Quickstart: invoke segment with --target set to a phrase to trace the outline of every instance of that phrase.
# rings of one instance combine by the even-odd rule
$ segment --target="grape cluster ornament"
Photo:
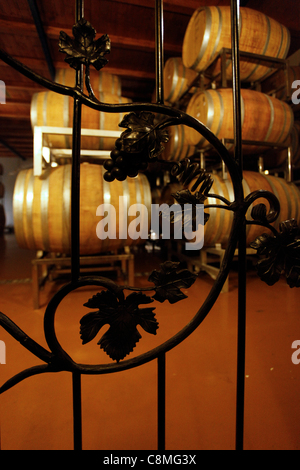
[[[162,142],[168,142],[168,133],[165,129],[161,129],[159,125],[154,124],[155,114],[148,112],[133,113],[133,112],[126,115],[119,126],[126,129],[117,140],[115,144],[115,148],[111,153],[111,159],[106,160],[104,164],[105,171],[104,178],[106,181],[111,182],[115,180],[123,181],[128,177],[136,177],[140,171],[146,170],[149,162],[154,160],[161,154],[164,149]]]

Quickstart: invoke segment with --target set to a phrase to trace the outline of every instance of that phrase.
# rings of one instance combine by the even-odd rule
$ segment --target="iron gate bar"
[[[82,106],[79,98],[74,99],[72,147],[72,167],[71,190],[71,273],[72,281],[76,282],[80,275],[80,214],[79,210],[80,204],[80,158],[81,128],[81,110]]]
[[[78,281],[80,274],[80,162],[81,140],[81,127],[82,105],[80,98],[76,97],[74,100],[73,113],[72,157],[71,195],[71,279],[74,284]],[[82,450],[82,403],[81,380],[81,374],[77,372],[72,372],[73,394],[73,422],[74,450]],[[76,0],[75,5],[75,25],[84,17],[84,0]],[[81,65],[79,70],[76,70],[75,81],[75,88],[83,92],[83,65]]]
[[[73,434],[74,450],[82,450],[82,404],[81,381],[81,373],[73,372],[72,376],[73,408]]]
[[[242,129],[241,106],[241,91],[240,68],[239,38],[240,24],[240,15],[239,0],[231,0],[231,28],[232,50],[232,60],[233,82],[233,106],[234,112],[233,116],[234,122],[234,157],[239,166],[242,178],[243,172],[243,163],[242,140]]]
[[[158,383],[158,408],[157,406],[158,414],[158,450],[162,451],[165,450],[166,436],[165,427],[166,429],[166,355],[167,354],[163,353],[157,357],[158,373],[157,379]]]
[[[155,52],[156,74],[156,100],[158,104],[164,104],[164,88],[163,75],[164,53],[164,31],[163,8],[163,0],[155,0]]]
[[[237,343],[237,379],[236,402],[236,450],[243,450],[244,434],[244,406],[245,384],[245,369],[246,313],[246,275],[247,271],[246,250],[246,222],[244,221],[240,231],[238,245],[238,320]],[[233,89],[234,129],[234,157],[239,166],[242,179],[243,177],[243,162],[242,139],[241,97],[240,64],[239,46],[240,18],[240,0],[231,0],[231,30],[232,52]],[[223,71],[226,68],[222,67]]]
[[[155,59],[156,81],[156,102],[159,104],[164,105],[164,83],[163,78],[164,56],[164,31],[163,8],[163,0],[155,0]],[[160,451],[164,451],[166,442],[166,363],[166,354],[163,353],[157,357],[157,449]]]

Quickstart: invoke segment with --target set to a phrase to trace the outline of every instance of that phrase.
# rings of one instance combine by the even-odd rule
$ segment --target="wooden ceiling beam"
[[[109,34],[110,39],[113,47],[118,48],[136,50],[142,50],[146,52],[155,52],[155,41],[153,40],[129,37],[115,35],[113,34]],[[50,39],[54,39],[58,40],[61,29],[55,26],[46,26],[45,29],[47,35]],[[182,50],[182,45],[178,45],[180,46],[164,42],[164,50],[170,53],[181,54]],[[65,28],[64,31],[67,34],[72,37],[72,28]]]
[[[155,52],[155,44],[154,40],[131,38],[133,37],[127,37],[111,34],[109,35],[112,45],[119,48],[135,50],[143,50],[147,52]],[[34,24],[30,24],[25,22],[4,20],[2,22],[0,14],[0,33],[4,34],[9,32],[12,33],[22,32],[36,37],[37,33]],[[50,39],[58,42],[61,28],[54,26],[48,26],[44,26],[46,36]],[[165,43],[164,48],[166,52],[177,54],[181,54],[182,47],[173,44]],[[72,37],[72,28],[63,28],[65,33]]]
[[[207,0],[189,0],[188,3],[184,0],[164,0],[164,11],[167,12],[169,11],[173,13],[173,12],[180,13],[186,15],[191,16],[194,11],[201,6],[205,6],[207,4]],[[150,2],[147,0],[112,0],[116,3],[119,3],[131,5],[136,5],[140,7],[146,7],[144,8],[154,9],[154,1]],[[215,4],[215,0],[213,0],[211,5]]]
[[[16,156],[25,161],[26,159],[23,154],[22,154],[15,149],[16,148],[11,147],[8,143],[1,139],[0,140],[0,144]]]
[[[133,69],[128,69],[116,67],[109,67],[109,65],[102,70],[109,73],[114,74],[121,76],[131,76],[136,78],[147,79],[155,79],[155,72],[151,73],[145,71]],[[45,62],[41,60],[37,59],[29,58],[15,57],[15,59],[21,62],[34,70],[42,72],[45,68]],[[62,61],[55,61],[54,64],[56,69],[65,68],[69,68],[69,66],[66,62]],[[10,81],[7,87],[18,87],[21,89],[27,86],[25,85],[20,86],[20,82],[12,82]],[[5,62],[1,62],[0,67],[10,67]],[[34,88],[31,84],[31,88],[34,89]],[[30,89],[30,84],[28,86]]]
[[[1,107],[1,117],[17,118],[28,119],[30,118],[30,103],[22,103],[14,102],[12,103],[7,103]]]
[[[35,35],[37,34],[36,29],[36,28],[33,22],[20,21],[19,19],[9,18],[5,16],[1,15],[0,16],[0,33],[5,34],[5,33],[26,34],[30,34]]]

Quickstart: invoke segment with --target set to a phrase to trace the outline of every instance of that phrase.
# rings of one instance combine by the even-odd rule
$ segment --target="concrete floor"
[[[234,270],[230,277],[230,292],[220,295],[216,304],[202,325],[184,342],[167,354],[167,411],[166,444],[168,450],[184,450],[235,449],[236,343],[237,315],[237,277]],[[300,366],[291,362],[293,340],[300,340],[300,290],[290,289],[283,280],[273,287],[268,287],[258,279],[254,270],[248,272],[245,431],[245,449],[300,450]],[[83,408],[83,449],[124,450],[156,450],[156,362],[132,370],[104,376],[82,376]],[[72,382],[70,373],[57,373],[31,377],[0,396],[1,447],[6,450],[49,449],[72,449]],[[43,316],[47,303],[59,286],[57,282],[47,283],[41,294],[41,309],[33,311],[30,260],[35,254],[18,248],[13,235],[6,235],[0,241],[0,310],[9,317],[32,338],[47,348],[43,330]],[[156,316],[161,326],[156,337],[141,331],[142,338],[132,355],[137,355],[158,345],[181,329],[194,315],[214,283],[207,274],[201,274],[188,292],[188,298],[170,307],[168,303],[156,304]],[[97,291],[84,288],[74,292],[65,299],[57,317],[57,336],[66,350],[77,362],[108,363],[109,359],[94,341],[82,347],[79,336],[79,319],[88,310],[81,306]],[[21,370],[41,362],[0,328],[0,339],[6,343],[7,363],[0,365],[0,385]],[[136,271],[146,271],[159,264],[156,254],[144,255],[136,257]],[[147,285],[147,276],[136,276],[136,286]]]

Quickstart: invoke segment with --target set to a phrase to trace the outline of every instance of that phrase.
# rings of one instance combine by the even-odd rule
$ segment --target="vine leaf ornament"
[[[275,236],[269,235],[264,233],[249,245],[257,250],[257,254],[263,257],[257,264],[257,269],[259,277],[270,286],[274,285],[278,281],[282,274],[285,274],[287,284],[291,287],[300,287],[300,230],[295,219],[282,222],[279,227],[280,231]]]
[[[86,302],[84,306],[88,308],[98,310],[84,315],[80,321],[80,335],[83,345],[88,343],[96,337],[103,326],[108,324],[109,328],[106,333],[102,336],[97,344],[103,349],[110,358],[118,362],[131,352],[142,337],[137,328],[138,325],[142,328],[149,334],[156,335],[159,326],[154,313],[155,307],[140,308],[140,305],[146,305],[151,303],[156,300],[162,303],[166,300],[173,304],[188,297],[179,289],[183,288],[188,289],[195,281],[198,276],[186,270],[178,270],[180,263],[167,261],[161,265],[160,271],[154,270],[149,277],[149,281],[154,283],[154,287],[146,288],[143,290],[152,290],[156,293],[151,297],[141,292],[134,292],[130,294],[125,298],[122,287],[117,291],[113,292],[109,290],[98,293]]]
[[[144,294],[134,292],[124,299],[118,299],[116,295],[109,291],[102,291],[91,298],[84,306],[91,308],[98,308],[97,312],[89,313],[82,318],[80,322],[80,331],[83,344],[90,342],[98,333],[105,324],[109,324],[110,328],[101,338],[98,344],[112,359],[118,362],[132,351],[141,337],[136,325],[139,325],[148,333],[155,335],[158,325],[153,312],[155,308],[139,308],[139,304],[147,304],[153,302],[153,299]]]
[[[154,123],[155,115],[150,112],[143,111],[139,113],[133,112],[125,115],[119,126],[120,127],[128,129],[122,133],[120,139],[122,144],[122,148],[125,152],[140,153],[146,152],[149,158],[152,159],[158,156],[165,148],[160,143],[169,141],[168,133],[166,129],[161,130],[156,128]]]
[[[170,305],[188,297],[179,289],[184,288],[186,289],[192,286],[198,276],[192,273],[186,269],[182,270],[178,270],[180,263],[178,262],[169,262],[167,261],[161,265],[161,270],[159,271],[154,270],[149,277],[149,281],[154,283],[156,292],[153,298],[161,303],[168,299]]]
[[[84,306],[90,308],[98,308],[97,312],[88,313],[80,321],[80,334],[82,341],[82,345],[92,341],[104,325],[109,324],[110,328],[101,338],[98,344],[108,355],[112,359],[118,362],[132,352],[137,343],[142,337],[136,327],[139,325],[148,333],[155,335],[158,328],[158,324],[153,313],[154,308],[139,308],[139,304],[147,304],[153,302],[153,299],[144,294],[135,292],[131,294],[125,299],[119,300],[115,294],[109,291],[104,291],[90,298]]]
[[[81,64],[88,66],[92,64],[98,71],[106,65],[109,61],[104,56],[110,52],[111,43],[108,35],[104,35],[95,41],[96,31],[88,21],[84,18],[74,25],[72,30],[74,39],[68,36],[65,32],[61,31],[59,41],[59,51],[64,53],[68,56],[64,60],[73,68],[79,71]]]

